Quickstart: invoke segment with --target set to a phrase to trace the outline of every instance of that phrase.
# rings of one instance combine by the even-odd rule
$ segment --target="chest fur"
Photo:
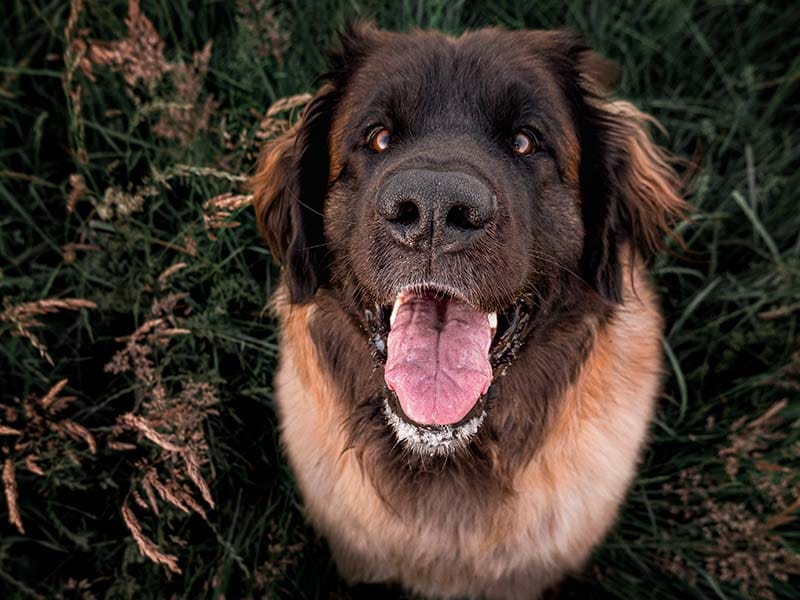
[[[322,368],[308,326],[315,306],[295,307],[284,317],[280,368],[274,380],[283,442],[298,483],[309,519],[328,540],[343,576],[356,581],[399,581],[417,592],[442,596],[480,592],[488,596],[513,597],[515,589],[537,590],[559,579],[565,571],[578,568],[611,525],[632,478],[653,410],[660,380],[660,317],[646,282],[637,282],[637,295],[629,294],[624,305],[600,331],[575,381],[567,389],[538,449],[514,475],[512,494],[491,511],[431,515],[418,511],[413,517],[397,514],[383,498],[354,452],[349,452],[342,403],[334,401],[343,389]]]

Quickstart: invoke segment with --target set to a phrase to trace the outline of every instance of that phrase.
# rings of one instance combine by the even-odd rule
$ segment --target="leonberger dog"
[[[580,567],[611,527],[636,470],[662,381],[661,314],[646,265],[686,209],[669,156],[653,142],[648,131],[652,118],[610,94],[620,75],[617,65],[589,49],[579,36],[567,31],[509,31],[491,28],[452,37],[435,31],[387,32],[361,21],[342,33],[317,92],[297,124],[263,149],[252,185],[259,228],[283,271],[272,303],[280,326],[280,363],[273,383],[282,440],[311,524],[327,539],[341,575],[349,582],[384,582],[428,598],[535,598]]]

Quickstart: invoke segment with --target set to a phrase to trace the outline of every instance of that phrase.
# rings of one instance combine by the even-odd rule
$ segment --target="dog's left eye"
[[[517,132],[511,140],[511,145],[514,151],[518,155],[529,155],[535,151],[537,145],[535,139],[523,132]]]
[[[367,144],[372,151],[377,152],[382,152],[388,148],[391,141],[391,133],[389,129],[381,127],[377,127],[371,132],[367,138]]]

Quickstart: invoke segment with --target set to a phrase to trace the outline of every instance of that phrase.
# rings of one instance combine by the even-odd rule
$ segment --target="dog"
[[[427,598],[536,598],[582,566],[612,525],[636,470],[662,380],[662,316],[647,271],[648,261],[687,210],[670,156],[653,142],[648,131],[652,118],[611,95],[620,67],[589,49],[578,35],[568,31],[475,30],[456,38],[434,31],[388,32],[361,21],[342,32],[319,89],[295,126],[262,149],[253,181],[254,205],[260,230],[283,271],[272,302],[280,329],[280,359],[274,383],[281,438],[311,523],[328,541],[340,574],[350,583],[387,583]]]

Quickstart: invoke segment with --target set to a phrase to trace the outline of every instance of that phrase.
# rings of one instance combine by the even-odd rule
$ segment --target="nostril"
[[[415,251],[424,250],[453,253],[465,248],[476,241],[483,234],[488,232],[497,212],[497,199],[485,183],[476,177],[460,172],[448,172],[408,169],[390,175],[377,194],[375,210],[382,229],[398,243]]]
[[[396,209],[396,215],[388,220],[393,223],[404,226],[408,226],[417,222],[420,217],[419,210],[416,204],[410,201],[402,201]]]
[[[473,210],[463,205],[454,205],[448,212],[446,218],[446,225],[461,230],[475,230],[480,229],[484,226],[479,223]]]

